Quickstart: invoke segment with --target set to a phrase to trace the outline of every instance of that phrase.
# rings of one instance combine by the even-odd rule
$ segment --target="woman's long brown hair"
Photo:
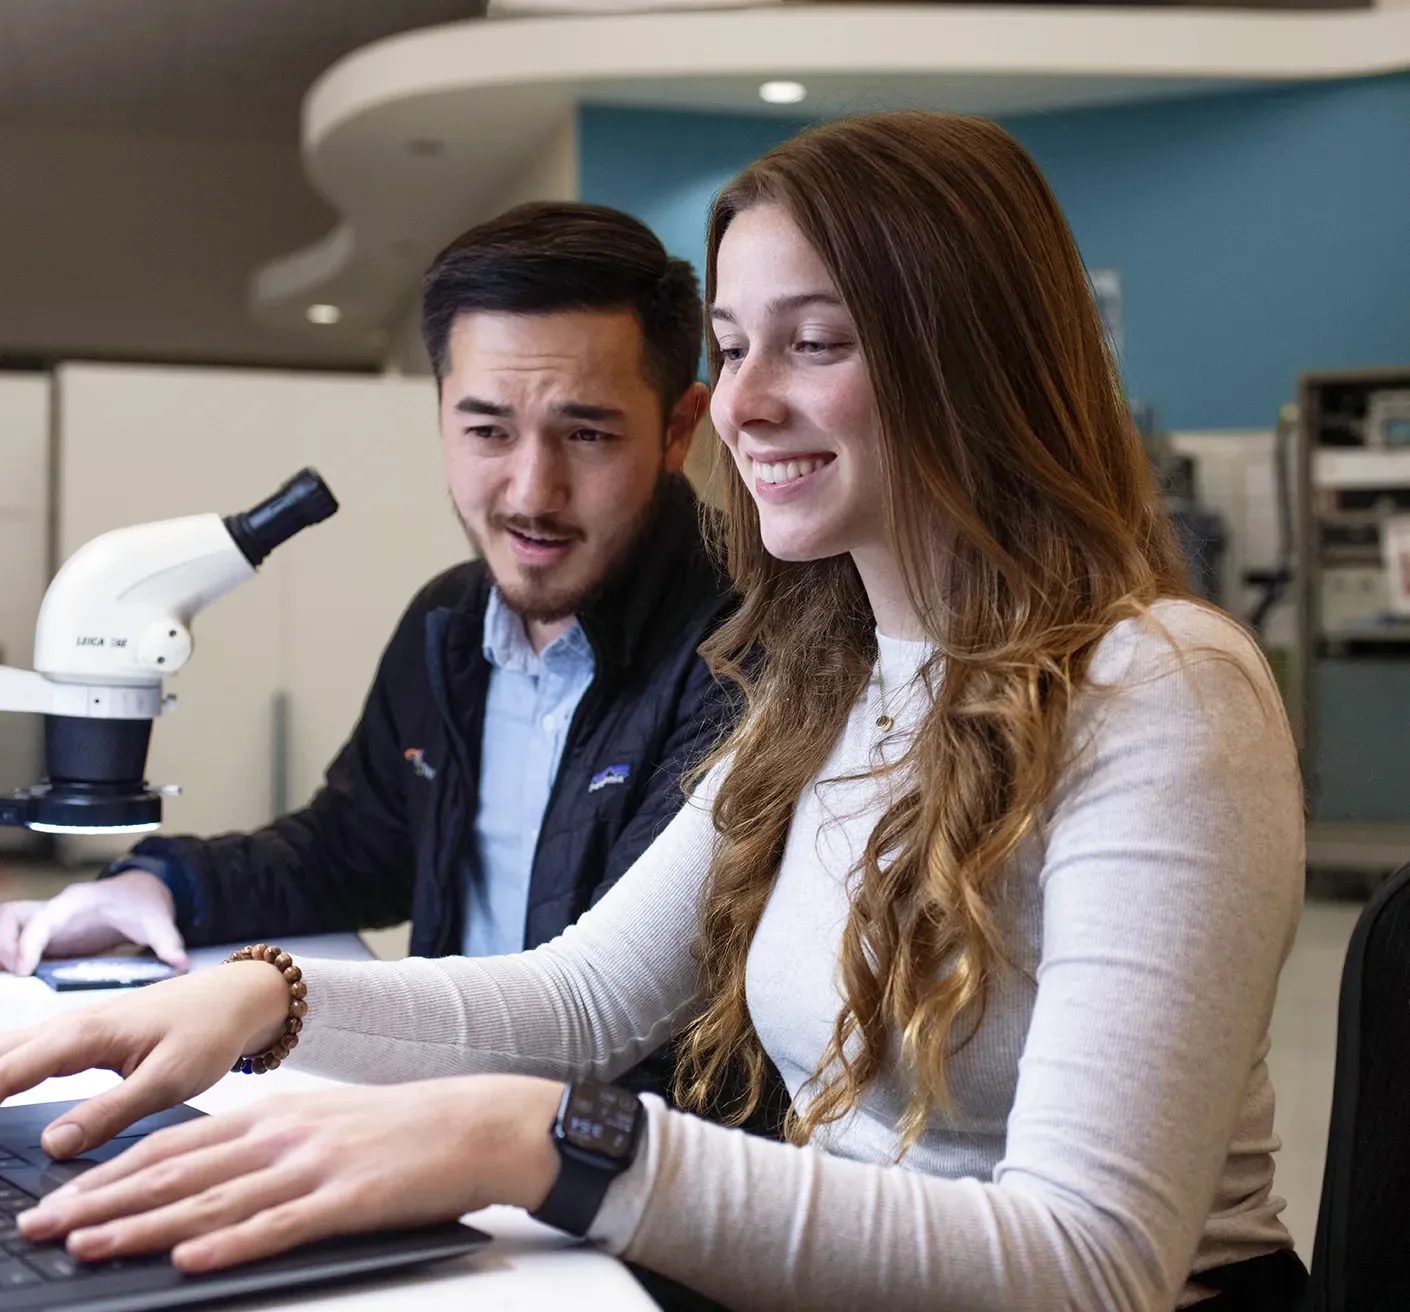
[[[1051,190],[1021,145],[992,123],[969,117],[907,112],[857,118],[813,129],[764,156],[724,189],[710,213],[706,297],[714,301],[718,248],[734,216],[757,204],[786,210],[826,266],[856,325],[878,412],[887,524],[914,607],[936,652],[924,671],[933,701],[901,766],[906,788],[877,822],[854,880],[838,976],[846,997],[803,1114],[791,1114],[789,1136],[800,1142],[853,1107],[890,1058],[897,1055],[913,1091],[899,1131],[906,1152],[933,1113],[948,1111],[947,1058],[979,1025],[992,976],[1008,955],[994,905],[1001,876],[1040,817],[1062,759],[1066,715],[1096,642],[1115,624],[1163,597],[1188,595],[1183,568],[1141,443],[1134,429],[1076,246]],[[849,556],[786,564],[763,549],[756,506],[733,464],[725,460],[720,545],[743,604],[702,649],[713,670],[743,687],[748,713],[709,763],[729,759],[713,810],[717,841],[697,948],[707,1003],[684,1043],[677,1090],[683,1104],[742,1122],[759,1102],[766,1068],[746,1005],[746,956],[775,879],[797,800],[822,769],[877,658],[873,614]],[[741,1086],[746,1096],[722,1107],[716,1091]],[[711,343],[711,375],[718,381],[721,359]]]

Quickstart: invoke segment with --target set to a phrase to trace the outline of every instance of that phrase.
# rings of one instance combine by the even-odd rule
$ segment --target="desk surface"
[[[433,1266],[420,1273],[370,1280],[328,1292],[312,1291],[289,1297],[242,1300],[242,1309],[306,1308],[342,1312],[416,1308],[416,1312],[462,1312],[469,1306],[480,1312],[533,1312],[572,1305],[574,1312],[631,1312],[656,1306],[621,1264],[538,1224],[517,1209],[495,1207],[463,1218],[494,1236],[495,1242],[478,1255]],[[19,979],[0,971],[0,1026],[19,1028],[111,995],[105,992],[55,993],[36,979]],[[259,1078],[229,1075],[191,1104],[213,1114],[245,1106],[275,1093],[333,1087],[334,1082],[284,1067]],[[50,1081],[13,1099],[11,1103],[57,1101],[88,1097],[118,1082],[110,1072],[94,1071]],[[353,934],[285,941],[284,946],[298,957],[365,958],[370,954]],[[222,961],[230,948],[192,951],[192,968],[200,969]]]

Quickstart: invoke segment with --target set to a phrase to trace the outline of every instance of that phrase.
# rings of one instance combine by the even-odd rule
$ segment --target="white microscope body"
[[[0,801],[0,823],[56,833],[137,832],[160,826],[161,792],[149,788],[143,776],[152,722],[164,710],[163,678],[183,668],[192,652],[191,622],[199,610],[251,577],[270,551],[297,532],[336,513],[338,503],[314,470],[304,470],[254,509],[237,515],[202,514],[115,530],[88,542],[65,563],[47,590],[37,623],[33,671],[0,666],[0,711],[34,712],[45,717],[46,782]]]
[[[162,679],[184,666],[192,651],[191,621],[200,610],[256,573],[217,514],[212,513],[118,529],[91,540],[70,558],[48,586],[36,627],[34,671],[0,666],[0,709],[77,717],[151,720],[163,710]]]

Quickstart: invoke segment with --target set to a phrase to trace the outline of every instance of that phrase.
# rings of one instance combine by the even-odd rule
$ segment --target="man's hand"
[[[170,1249],[176,1267],[193,1274],[269,1256],[327,1236],[450,1220],[495,1202],[533,1209],[542,1203],[558,1174],[558,1158],[548,1133],[563,1085],[531,1077],[482,1075],[376,1088],[355,1088],[280,1097],[234,1114],[206,1118],[156,1132],[126,1152],[52,1193],[19,1221],[25,1237],[40,1242],[65,1239],[73,1256],[90,1262]]]
[[[0,967],[20,975],[30,975],[42,956],[81,956],[106,951],[126,941],[149,947],[165,962],[183,971],[188,965],[184,942],[175,924],[173,899],[163,882],[146,871],[131,870],[105,880],[72,885],[46,903],[35,901],[0,902]]]

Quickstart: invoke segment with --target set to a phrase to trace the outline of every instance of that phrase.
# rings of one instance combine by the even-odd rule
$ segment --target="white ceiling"
[[[297,138],[300,102],[315,78],[341,56],[388,34],[483,14],[485,0],[0,0],[0,126],[148,131]]]
[[[305,178],[299,139],[302,101],[317,76],[343,56],[387,35],[477,15],[485,0],[0,0],[0,365],[11,360],[94,358],[329,365],[371,364],[382,352],[370,338],[289,335],[251,316],[245,287],[254,268],[325,233],[337,218]]]
[[[338,227],[316,244],[266,266],[256,277],[251,296],[265,319],[310,335],[304,307],[325,299],[345,309],[340,332],[367,334],[399,309],[414,281],[414,269],[470,217],[493,210],[515,170],[534,158],[550,125],[586,102],[763,113],[757,90],[764,79],[797,78],[809,88],[805,102],[779,111],[793,115],[837,115],[873,107],[907,105],[994,115],[1116,103],[1301,80],[1367,75],[1410,67],[1410,8],[1291,14],[1202,8],[868,3],[768,4],[736,11],[727,0],[701,0],[693,11],[519,18],[456,24],[388,39],[349,55],[319,79],[304,102],[304,157],[307,173],[342,219]],[[614,0],[574,0],[575,11]]]

